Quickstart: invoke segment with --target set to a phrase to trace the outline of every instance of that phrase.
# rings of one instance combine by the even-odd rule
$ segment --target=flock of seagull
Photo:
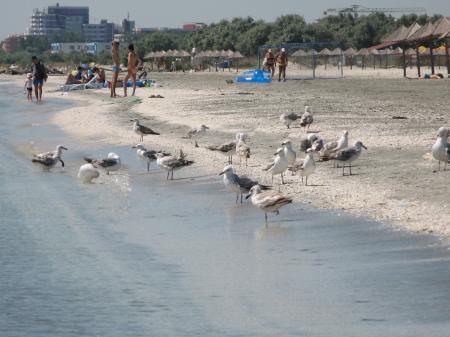
[[[317,133],[306,133],[300,141],[300,151],[305,153],[304,158],[300,159],[293,147],[292,140],[283,141],[269,164],[263,170],[271,175],[273,185],[275,176],[279,176],[283,185],[286,172],[290,171],[292,175],[300,174],[303,183],[308,186],[308,178],[316,171],[316,162],[334,161],[336,167],[342,166],[342,175],[345,176],[345,168],[348,167],[348,175],[352,175],[352,164],[360,157],[362,150],[368,148],[360,141],[356,141],[353,146],[349,146],[349,131],[344,131],[341,137],[335,141],[327,142]],[[265,185],[246,176],[241,176],[236,173],[233,167],[233,155],[239,156],[239,165],[247,165],[251,155],[251,150],[247,142],[249,136],[245,133],[237,133],[234,140],[220,145],[209,145],[204,148],[213,151],[218,151],[228,156],[228,163],[219,175],[223,176],[223,182],[228,191],[236,194],[236,203],[243,202],[244,197],[250,199],[253,205],[264,212],[266,227],[268,222],[268,213],[274,213],[278,215],[281,208],[286,205],[292,203],[292,199],[283,195],[281,192],[273,190],[271,186]],[[134,132],[140,137],[140,142],[133,147],[136,151],[138,158],[147,162],[147,171],[150,171],[150,164],[156,161],[158,167],[167,171],[167,180],[173,180],[174,171],[191,165],[195,162],[187,159],[187,155],[180,149],[178,156],[162,151],[148,150],[143,143],[144,136],[151,135],[161,135],[150,128],[139,123],[139,119],[132,119]],[[83,158],[87,162],[79,168],[78,177],[83,183],[89,183],[100,176],[102,170],[108,175],[112,172],[120,170],[122,165],[120,156],[115,153],[109,153],[106,158],[101,159]],[[439,171],[443,162],[445,171],[450,158],[450,146],[448,142],[450,132],[446,127],[441,127],[438,132],[438,138],[432,149],[432,155],[439,163]],[[59,163],[64,167],[62,156],[63,151],[68,149],[59,144],[55,151],[48,152],[34,155],[31,161],[49,170]],[[300,126],[308,130],[314,120],[311,107],[306,106],[304,114],[284,113],[280,116],[281,122],[288,128],[299,119]],[[182,139],[193,139],[195,147],[199,147],[198,140],[205,135],[209,127],[203,125],[190,131]],[[315,155],[319,157],[317,161]]]

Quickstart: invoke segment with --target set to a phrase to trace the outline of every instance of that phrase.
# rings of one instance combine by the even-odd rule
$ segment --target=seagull
[[[288,162],[289,167],[290,166],[294,164],[297,156],[296,152],[292,149],[292,142],[289,140],[285,140],[282,144],[285,156]]]
[[[352,175],[351,168],[352,163],[359,158],[363,148],[367,150],[367,148],[361,141],[357,141],[354,145],[354,146],[338,151],[332,155],[330,159],[338,161],[343,163],[342,171],[344,176],[346,163],[349,167],[350,175]]]
[[[52,169],[59,161],[62,165],[62,167],[66,166],[61,158],[63,149],[64,150],[68,150],[67,148],[61,145],[58,145],[55,151],[52,151],[33,155],[32,162],[35,163],[39,164],[45,168],[49,170]]]
[[[444,172],[446,169],[448,161],[449,163],[450,157],[450,146],[447,140],[450,136],[450,132],[447,128],[443,127],[441,127],[438,131],[437,140],[435,144],[433,145],[432,150],[432,154],[434,158],[434,159],[438,160],[439,164],[439,171],[441,166],[441,162],[444,162]]]
[[[322,161],[327,161],[329,160],[331,155],[332,155],[338,151],[345,149],[348,147],[348,131],[344,131],[342,135],[338,141],[329,142],[325,144],[320,152],[320,157]]]
[[[251,153],[250,148],[246,143],[247,138],[247,134],[243,133],[238,133],[236,136],[237,140],[236,149],[236,154],[239,156],[240,160],[240,166],[242,162],[243,157],[245,159],[246,167],[247,165],[249,157],[250,159],[250,155]]]
[[[300,141],[300,151],[306,153],[306,152],[309,148],[313,147],[314,143],[318,142],[322,142],[323,144],[323,141],[321,137],[318,133],[311,133],[302,137]]]
[[[193,129],[189,131],[185,137],[182,138],[187,139],[194,139],[195,143],[195,147],[199,147],[197,141],[199,139],[205,135],[207,130],[210,128],[202,124],[199,128]]]
[[[162,168],[166,170],[167,170],[167,180],[169,180],[169,176],[171,172],[171,180],[173,180],[173,174],[174,170],[180,169],[184,167],[192,165],[195,162],[193,161],[186,160],[186,156],[180,148],[180,152],[178,157],[172,156],[166,156],[165,157],[163,153],[158,153],[156,154],[157,160],[157,165]]]
[[[299,171],[302,178],[302,182],[303,184],[303,179],[305,176],[306,180],[306,187],[308,184],[308,177],[312,174],[314,173],[316,167],[314,158],[313,153],[314,155],[314,150],[308,148],[306,156],[304,159],[300,159],[296,161],[294,165],[289,169],[295,174]]]
[[[231,192],[236,194],[236,204],[238,203],[239,195],[241,198],[241,205],[243,201],[243,194],[248,194],[253,186],[258,185],[258,182],[251,179],[245,176],[239,176],[235,173],[233,168],[231,165],[227,165],[219,175],[223,175],[223,181],[226,188]],[[271,187],[263,185],[260,185],[263,190],[269,189]]]
[[[263,170],[268,172],[271,173],[272,177],[272,185],[273,183],[273,176],[276,175],[280,174],[281,176],[281,181],[283,185],[284,183],[283,174],[288,168],[288,161],[286,157],[284,152],[284,148],[279,148],[275,154],[273,155],[275,156],[272,162],[265,168]]]
[[[305,106],[305,111],[302,116],[300,120],[300,126],[305,128],[305,130],[309,130],[310,125],[313,123],[313,117],[312,113],[311,108],[310,106]]]
[[[232,164],[232,159],[233,151],[235,151],[237,142],[237,140],[235,140],[230,142],[221,144],[222,145],[215,145],[207,146],[206,148],[212,151],[217,151],[226,154],[228,154],[228,164]]]
[[[146,135],[160,135],[160,134],[145,126],[140,124],[138,119],[132,119],[129,121],[133,121],[134,123],[133,127],[133,131],[140,136],[140,141],[143,142],[143,137]]]
[[[147,150],[144,145],[145,144],[140,143],[132,147],[136,149],[137,156],[141,159],[147,161],[147,171],[149,171],[151,162],[157,160],[157,156],[156,155],[157,153],[161,153],[165,156],[170,156],[170,153],[162,152],[164,151]]]
[[[250,189],[250,193],[246,196],[246,200],[251,197],[251,201],[254,206],[258,208],[265,213],[266,228],[268,224],[268,218],[267,213],[275,213],[277,216],[279,213],[279,209],[284,206],[288,204],[292,203],[293,200],[284,196],[284,195],[279,192],[273,191],[271,190],[263,191],[260,185],[255,185]]]
[[[289,129],[291,124],[295,121],[301,117],[295,113],[284,113],[280,115],[280,121]]]
[[[80,167],[78,173],[78,177],[83,183],[87,184],[92,182],[92,180],[97,178],[101,175],[100,174],[99,170],[93,165],[89,163],[85,164]]]
[[[109,153],[107,157],[107,158],[96,160],[97,159],[84,158],[84,160],[88,163],[92,164],[95,168],[101,168],[105,170],[107,175],[111,172],[118,171],[121,167],[121,161],[120,156],[114,153]]]

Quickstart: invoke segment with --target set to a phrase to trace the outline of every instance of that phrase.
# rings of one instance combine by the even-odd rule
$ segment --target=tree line
[[[280,16],[273,22],[267,22],[249,17],[244,18],[240,17],[211,24],[195,32],[173,31],[159,31],[125,36],[125,45],[130,42],[134,43],[141,59],[147,52],[174,49],[190,50],[194,47],[198,50],[232,50],[239,51],[246,56],[255,56],[258,46],[265,44],[278,44],[302,42],[336,41],[342,49],[350,47],[358,49],[372,46],[381,42],[382,38],[401,25],[410,25],[415,22],[422,24],[440,19],[440,15],[429,16],[425,15],[418,16],[414,14],[402,16],[398,18],[382,13],[375,13],[365,16],[355,17],[349,13],[323,17],[314,22],[307,23],[302,16],[293,14]],[[109,52],[103,53],[95,57],[80,53],[73,53],[65,55],[52,55],[48,53],[51,42],[83,42],[82,37],[76,34],[71,33],[50,38],[44,37],[29,37],[21,43],[18,51],[10,55],[0,51],[0,63],[29,63],[29,59],[32,54],[36,54],[40,56],[47,62],[83,63],[92,62],[107,64],[111,62]],[[126,59],[125,50],[121,56]]]

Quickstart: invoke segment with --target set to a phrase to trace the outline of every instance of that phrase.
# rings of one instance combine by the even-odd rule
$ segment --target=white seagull
[[[199,147],[197,141],[206,134],[206,131],[210,128],[207,126],[202,124],[199,128],[196,128],[189,131],[185,137],[182,138],[187,139],[194,139],[195,143],[195,147]]]
[[[286,157],[284,152],[284,148],[279,148],[275,154],[273,155],[275,156],[272,162],[265,168],[263,170],[268,172],[271,173],[272,177],[272,185],[273,183],[273,176],[279,174],[281,177],[281,181],[283,185],[284,183],[283,174],[288,168],[288,161]]]
[[[97,159],[85,158],[83,159],[88,163],[92,164],[95,168],[100,168],[106,171],[107,176],[111,172],[118,171],[121,167],[121,161],[120,156],[114,153],[109,153],[107,157],[107,158],[96,160]]]
[[[171,173],[171,180],[173,180],[173,174],[174,170],[177,170],[190,165],[194,164],[194,161],[190,161],[186,159],[187,156],[185,155],[181,149],[180,150],[179,156],[175,157],[176,156],[166,156],[165,157],[163,153],[158,153],[156,154],[157,160],[157,165],[163,169],[167,170],[167,180],[169,180],[169,176]]]
[[[140,141],[143,142],[143,137],[146,135],[160,135],[160,133],[154,131],[148,127],[145,126],[140,124],[138,119],[135,119],[137,118],[129,120],[134,122],[133,127],[133,131],[140,136]]]
[[[306,187],[308,184],[308,177],[313,174],[316,168],[314,157],[314,150],[308,148],[306,156],[304,159],[297,160],[295,164],[289,169],[295,174],[299,172],[302,178],[302,184],[305,176],[306,179]]]
[[[354,146],[341,150],[337,152],[331,156],[331,159],[334,160],[341,162],[343,164],[342,171],[343,177],[345,174],[345,168],[346,164],[349,168],[349,172],[351,176],[352,175],[351,166],[354,161],[358,159],[361,153],[363,148],[367,150],[367,148],[361,141],[357,141],[354,145]]]
[[[253,186],[258,185],[258,182],[251,179],[245,176],[240,176],[235,173],[233,168],[231,165],[227,165],[219,175],[223,175],[223,181],[226,188],[231,192],[236,194],[236,203],[237,205],[240,195],[241,199],[241,205],[243,201],[243,195],[248,194]],[[260,185],[262,189],[266,190],[270,188],[270,186]]]
[[[277,216],[279,213],[279,209],[284,206],[288,204],[292,203],[292,199],[285,196],[279,192],[273,191],[271,190],[263,191],[260,185],[254,185],[250,190],[250,194],[247,195],[246,200],[251,196],[251,201],[254,206],[258,208],[265,213],[266,228],[268,224],[268,218],[267,213],[275,213]]]
[[[99,170],[89,163],[83,165],[79,168],[78,175],[79,180],[85,184],[91,183],[93,179],[99,178],[100,174]]]
[[[349,132],[348,131],[344,131],[342,135],[339,139],[339,140],[326,143],[323,147],[320,152],[320,157],[322,161],[326,161],[329,160],[330,156],[337,152],[338,151],[345,149],[348,147],[348,136]]]
[[[239,157],[240,159],[240,165],[242,164],[242,160],[244,157],[246,166],[247,166],[251,153],[250,148],[246,143],[247,138],[248,138],[247,134],[243,133],[238,133],[236,136],[237,140],[236,149],[236,153]]]
[[[292,142],[289,140],[285,140],[282,144],[285,156],[288,162],[289,167],[290,166],[294,164],[297,156],[296,152],[293,150],[292,146]]]
[[[67,148],[61,145],[58,145],[55,151],[52,151],[33,155],[32,162],[40,165],[46,169],[51,170],[59,161],[62,165],[62,167],[66,166],[61,158],[63,149],[64,150],[68,150]]]
[[[438,130],[437,139],[435,143],[432,148],[432,152],[433,158],[439,162],[439,171],[441,166],[441,162],[444,162],[444,171],[446,170],[447,164],[450,160],[450,146],[448,142],[448,137],[450,137],[450,131],[446,127],[442,127]]]

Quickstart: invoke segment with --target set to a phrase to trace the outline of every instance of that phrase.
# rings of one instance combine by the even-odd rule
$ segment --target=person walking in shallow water
[[[128,67],[127,74],[125,77],[123,82],[124,94],[125,98],[127,95],[127,84],[130,77],[131,77],[133,84],[133,89],[132,96],[136,95],[135,94],[136,87],[136,83],[137,67],[139,62],[138,57],[134,50],[134,46],[133,44],[129,44],[128,49]]]
[[[285,48],[282,48],[280,52],[275,56],[275,61],[278,66],[279,77],[278,80],[280,82],[282,76],[284,83],[286,80],[286,70],[288,63],[288,59],[287,54]]]
[[[111,84],[111,96],[112,98],[117,97],[115,90],[117,85],[118,77],[120,71],[120,67],[119,46],[119,42],[117,41],[113,41],[112,44],[112,57],[113,63],[112,70],[113,76]]]
[[[38,102],[42,101],[42,88],[44,84],[44,83],[47,79],[47,72],[45,67],[36,56],[33,56],[32,59],[33,68],[32,69],[33,82],[36,100]]]

